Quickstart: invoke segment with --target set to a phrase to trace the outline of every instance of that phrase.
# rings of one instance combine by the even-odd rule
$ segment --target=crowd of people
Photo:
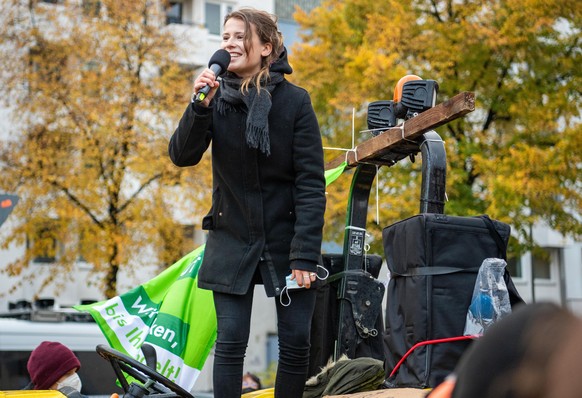
[[[454,372],[441,384],[426,394],[428,398],[578,398],[582,389],[582,318],[561,306],[551,303],[535,303],[520,305],[509,315],[492,325],[483,336],[474,342],[460,359]],[[82,382],[77,373],[81,366],[79,359],[69,348],[58,342],[44,341],[31,353],[27,366],[31,382],[25,389],[38,390],[59,390],[69,398],[85,398],[81,394]],[[237,390],[237,396],[262,389],[261,379],[256,375],[246,371]],[[115,392],[110,398],[120,398]]]

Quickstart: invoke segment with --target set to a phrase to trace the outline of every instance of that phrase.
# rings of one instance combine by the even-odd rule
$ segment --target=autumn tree
[[[513,226],[522,243],[530,242],[530,225],[542,222],[565,235],[577,237],[582,236],[581,201],[582,136],[580,125],[581,50],[582,6],[576,0],[425,1],[323,0],[320,7],[307,14],[298,10],[295,16],[300,25],[304,41],[293,48],[294,80],[310,90],[328,147],[351,148],[352,111],[355,115],[355,132],[366,129],[367,106],[372,101],[392,99],[394,85],[403,75],[412,74],[437,81],[440,86],[437,102],[441,102],[463,91],[473,91],[476,95],[476,111],[437,130],[445,141],[448,165],[445,213],[453,215],[476,215],[486,213]],[[379,169],[380,224],[370,223],[370,232],[375,233],[377,245],[381,227],[419,212],[420,162],[412,163],[403,161],[393,167]],[[326,221],[329,234],[344,235],[338,224],[346,205],[347,179],[330,192]],[[356,134],[356,142],[370,138],[366,133]],[[376,201],[372,195],[370,213],[375,214]],[[328,160],[339,155],[338,151],[327,151]]]
[[[3,270],[11,275],[21,275],[35,257],[42,255],[55,257],[55,271],[46,277],[45,285],[55,279],[65,279],[79,257],[93,265],[95,283],[99,283],[108,298],[116,295],[118,274],[122,268],[136,272],[144,265],[153,264],[163,268],[183,256],[181,225],[193,223],[192,215],[201,215],[199,203],[207,201],[209,179],[207,169],[182,171],[172,166],[167,154],[168,140],[188,100],[192,71],[186,71],[176,62],[176,46],[172,35],[164,29],[163,2],[140,0],[67,1],[56,4],[10,0],[2,3],[1,52],[3,98],[13,117],[0,147],[0,191],[17,194],[22,198],[11,216],[18,224],[1,247],[15,244],[28,246],[25,254]]]

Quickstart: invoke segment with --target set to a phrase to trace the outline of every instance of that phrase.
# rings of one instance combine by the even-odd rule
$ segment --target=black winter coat
[[[246,112],[232,111],[221,117],[214,106],[215,98],[207,108],[194,103],[188,106],[170,140],[168,153],[176,166],[195,166],[212,141],[213,192],[211,209],[203,220],[203,229],[209,230],[203,262],[199,274],[199,287],[225,293],[242,294],[247,292],[258,266],[268,296],[278,295],[285,284],[285,277],[294,269],[316,271],[320,258],[325,206],[325,185],[322,143],[318,124],[308,93],[303,89],[284,80],[272,91],[272,105],[268,120],[271,152],[268,157],[259,150],[248,148],[245,136]],[[281,59],[271,67],[271,71],[289,73],[291,69],[284,53]]]

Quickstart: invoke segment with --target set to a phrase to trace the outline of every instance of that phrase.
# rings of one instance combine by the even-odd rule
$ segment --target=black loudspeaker
[[[485,216],[473,217],[448,216],[443,214],[425,213],[401,221],[383,229],[383,244],[388,268],[391,275],[387,291],[384,339],[386,358],[385,367],[388,385],[394,387],[414,387],[418,388],[435,387],[453,371],[459,359],[472,340],[464,340],[434,344],[418,345],[397,369],[396,366],[412,347],[420,343],[463,336],[467,312],[470,305],[477,275],[484,258],[506,258],[506,248],[510,233],[510,226]],[[512,307],[523,302],[506,270],[504,276]]]

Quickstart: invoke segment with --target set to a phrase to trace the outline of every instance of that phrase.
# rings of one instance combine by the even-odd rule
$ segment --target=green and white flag
[[[102,330],[111,347],[145,363],[140,347],[145,342],[153,346],[157,354],[157,371],[183,388],[188,391],[192,389],[216,339],[216,319],[212,296],[212,292],[197,287],[197,277],[204,251],[204,244],[190,253],[149,281],[121,295],[108,300],[92,304],[75,306],[76,310],[89,312]]]

